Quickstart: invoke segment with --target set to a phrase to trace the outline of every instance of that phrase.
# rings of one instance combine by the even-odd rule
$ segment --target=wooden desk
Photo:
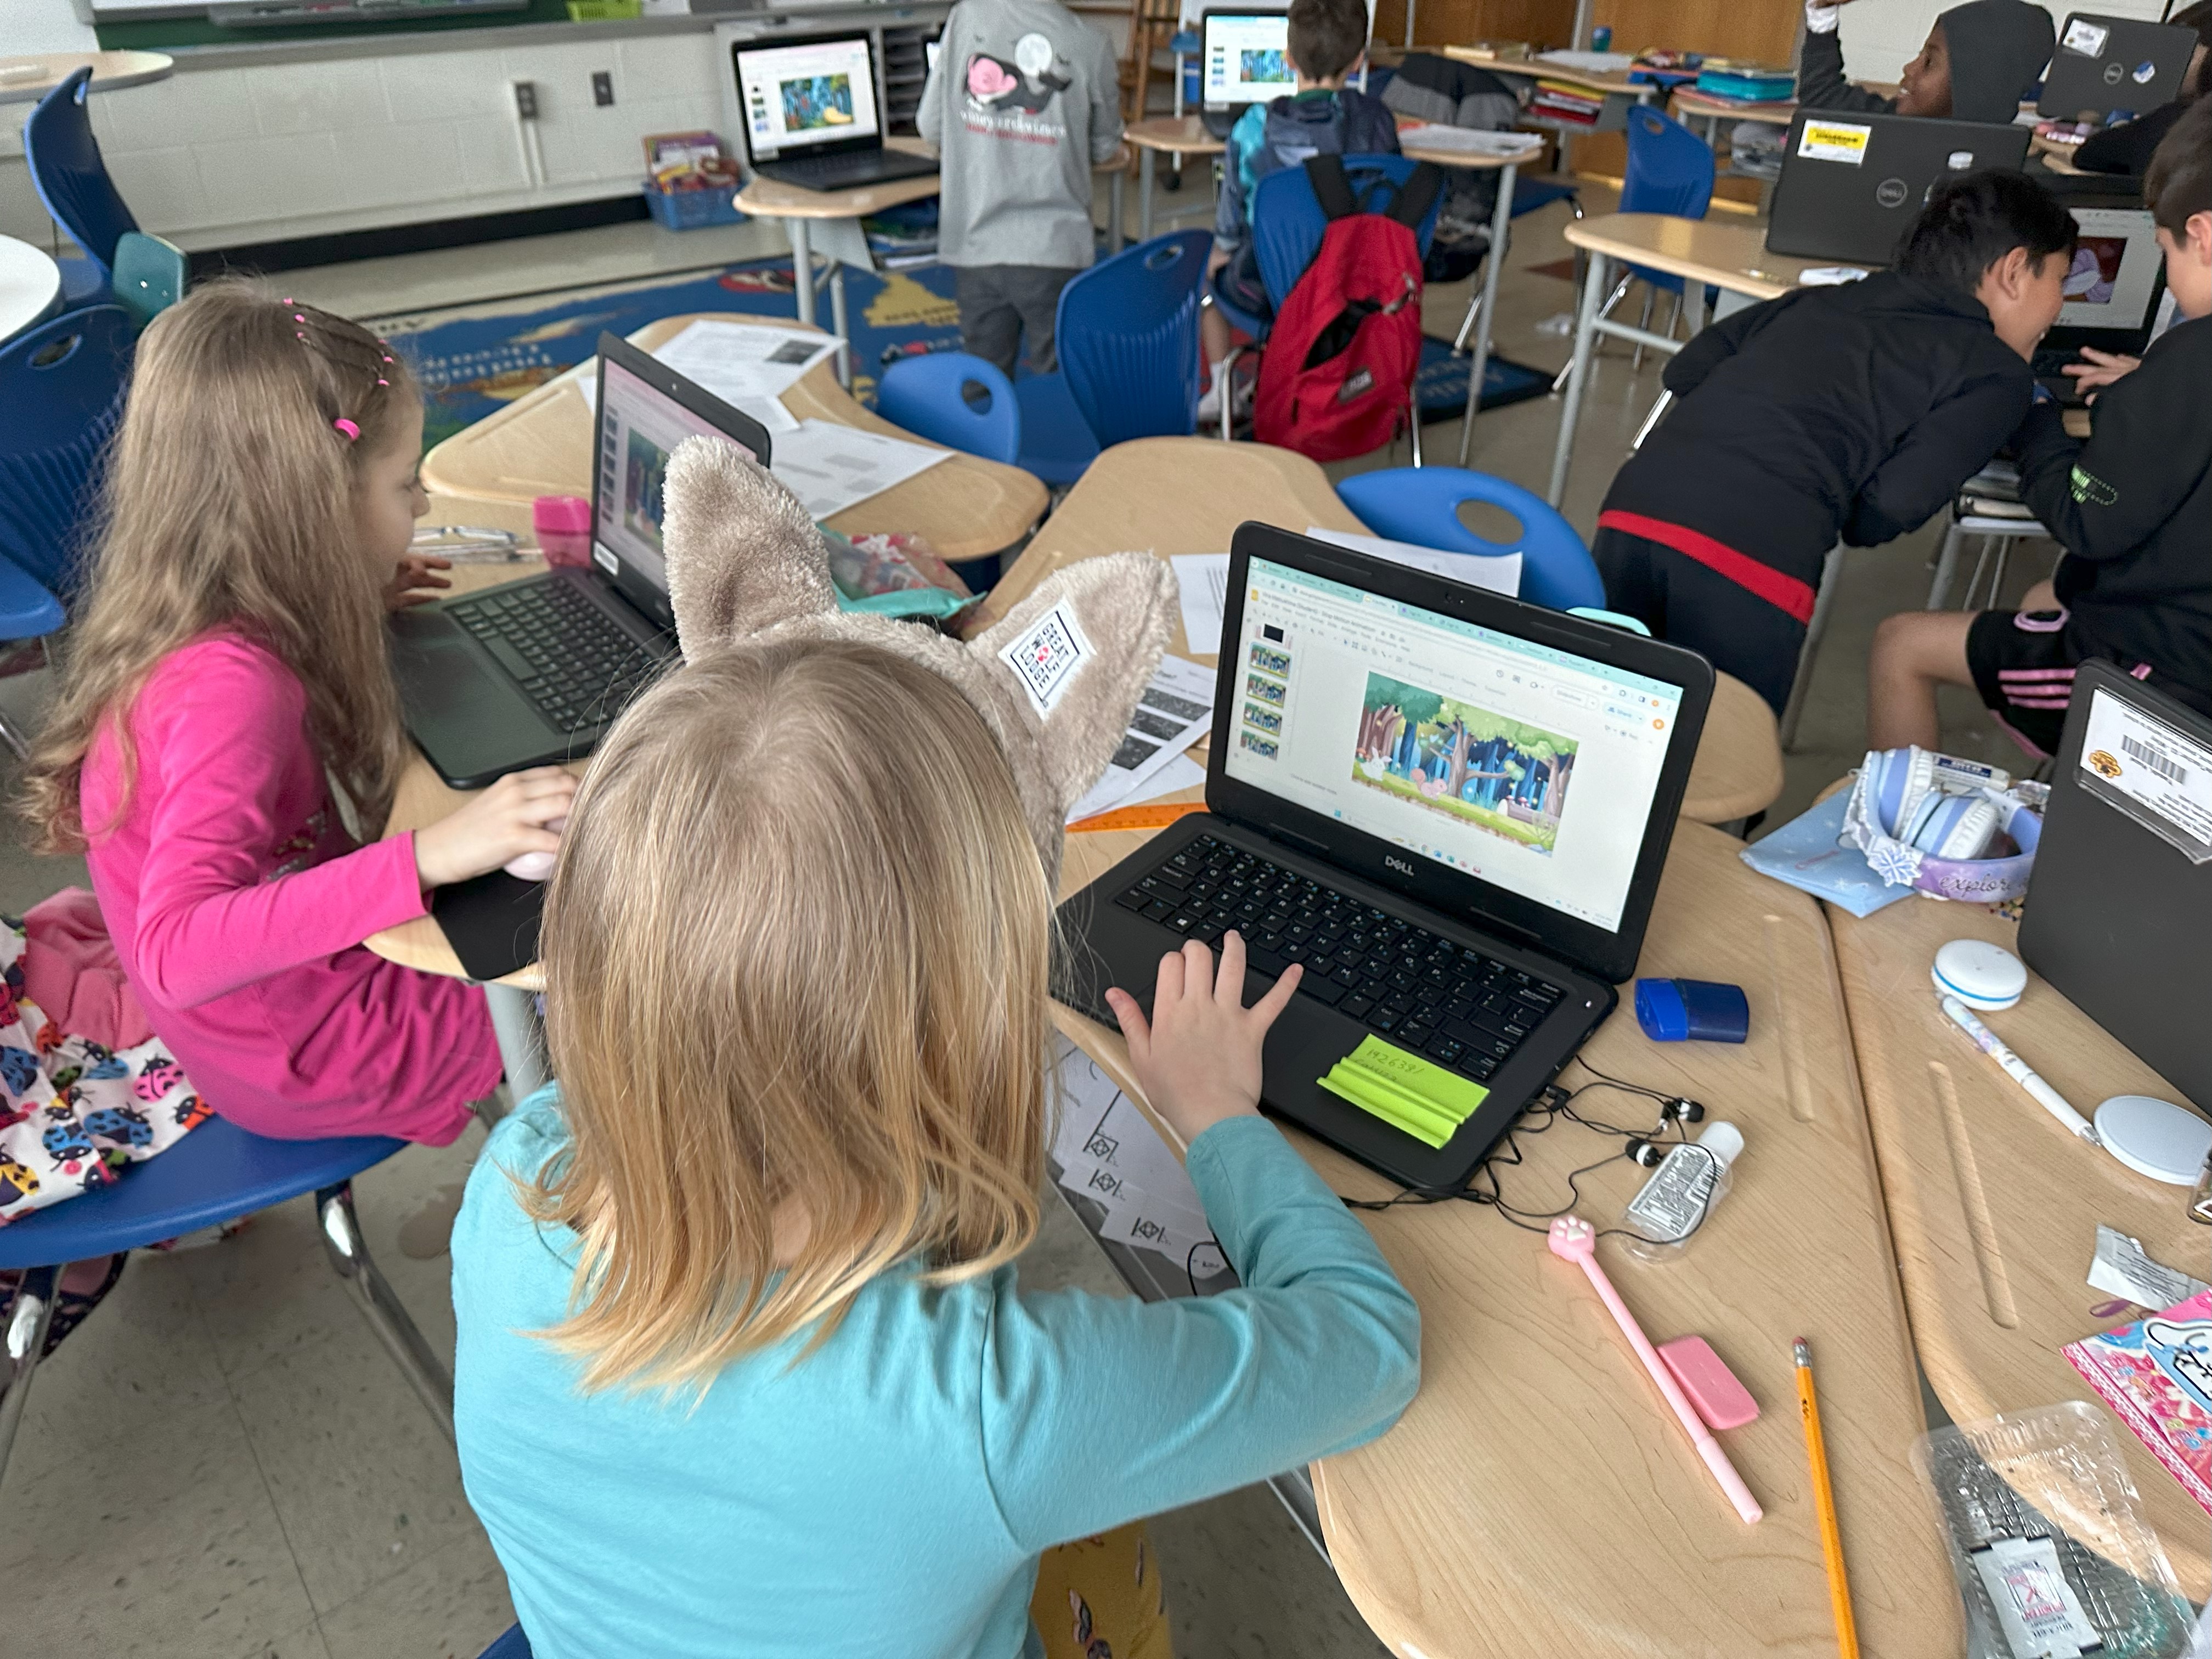
[[[1632,81],[1626,70],[1598,72],[1567,68],[1534,58],[1500,58],[1471,46],[1447,46],[1441,50],[1449,58],[1477,65],[1502,76],[1556,82],[1601,97],[1604,101],[1595,123],[1587,124],[1556,119],[1524,110],[1516,125],[1571,137],[1623,131],[1629,106],[1649,101],[1661,91],[1654,82]]]
[[[1571,362],[1547,499],[1556,508],[1564,498],[1577,420],[1595,338],[1602,333],[1672,355],[1683,343],[1598,315],[1613,279],[1611,265],[1616,259],[1683,276],[1690,335],[1703,325],[1704,285],[1710,284],[1760,301],[1778,297],[1796,287],[1801,273],[1821,262],[1769,252],[1765,247],[1765,226],[1661,216],[1613,213],[1571,223],[1565,239],[1590,255],[1578,316]]]
[[[174,71],[174,59],[164,53],[140,51],[105,51],[94,52],[0,55],[0,103],[37,100],[80,68],[89,65],[94,71],[87,90],[94,93],[111,91],[164,79]]]
[[[60,305],[61,279],[58,264],[42,249],[15,238],[0,234],[0,344],[47,318]]]
[[[1153,234],[1154,183],[1158,155],[1164,152],[1180,157],[1188,155],[1212,157],[1225,153],[1225,141],[1212,135],[1196,114],[1152,118],[1128,125],[1124,131],[1124,142],[1137,151],[1139,179],[1139,241],[1149,240]]]
[[[2059,1352],[2063,1344],[2125,1321],[2091,1311],[2109,1299],[2085,1283],[2100,1222],[2139,1238],[2149,1255],[2205,1278],[2206,1233],[2185,1218],[2185,1190],[2151,1182],[2073,1137],[1942,1018],[1929,980],[1935,951],[1950,939],[1974,937],[2017,951],[2017,927],[1984,907],[1913,897],[1860,920],[1831,908],[1830,921],[1908,1309],[1924,1370],[1948,1411],[1963,1421],[2075,1399],[2098,1403],[2098,1397]],[[2112,1094],[2137,1092],[2179,1101],[2180,1094],[2039,976],[2015,1008],[1981,1018],[2085,1114]],[[2186,1595],[2200,1602],[2212,1591],[2212,1523],[2178,1483],[2116,1419],[2111,1419],[2148,1517],[2158,1531]]]
[[[590,495],[593,416],[579,386],[594,364],[590,360],[440,444],[423,459],[422,483],[436,501],[434,514],[457,522],[483,523],[532,535],[531,501],[540,494]],[[1042,516],[1049,495],[1034,476],[1018,469],[956,453],[951,459],[832,517],[830,526],[850,535],[886,531],[921,533],[945,558],[961,561],[997,553],[1021,538]],[[787,409],[801,419],[813,417],[921,442],[858,404],[841,387],[826,364],[818,364],[782,396]],[[685,315],[660,319],[629,337],[649,351],[696,319]],[[750,325],[800,329],[809,325],[750,313],[706,313]]]
[[[1624,1009],[1589,1045],[1592,1061],[1619,1077],[1687,1091],[1747,1134],[1733,1189],[1683,1260],[1645,1267],[1603,1245],[1609,1271],[1655,1339],[1704,1333],[1761,1403],[1759,1420],[1722,1438],[1767,1515],[1753,1528],[1738,1522],[1577,1273],[1549,1255],[1543,1239],[1471,1204],[1408,1208],[1363,1217],[1423,1310],[1421,1391],[1398,1426],[1373,1444],[1315,1466],[1312,1482],[1328,1552],[1352,1600],[1392,1651],[1434,1658],[1780,1655],[1829,1659],[1836,1647],[1793,1386],[1790,1338],[1811,1337],[1861,1638],[1869,1655],[1956,1656],[1963,1644],[1960,1606],[1938,1532],[1908,1458],[1923,1424],[1911,1349],[1825,924],[1814,902],[1749,872],[1729,836],[1686,823],[1679,827],[1638,971],[1735,981],[1752,1000],[1752,1041],[1743,1046],[1650,1044]],[[1502,1176],[1510,1200],[1539,1212],[1565,1201],[1565,1171],[1603,1156],[1597,1136],[1565,1123],[1522,1141],[1527,1161]],[[1140,832],[1071,836],[1063,882],[1072,890],[1142,842]],[[1644,1173],[1621,1161],[1583,1178],[1582,1212],[1605,1226],[1614,1219]],[[1060,1026],[1137,1098],[1120,1036],[1062,1008]],[[1382,1197],[1386,1182],[1294,1131],[1291,1139],[1340,1193]],[[1649,1122],[1623,1096],[1592,1093],[1580,1104],[1611,1123]]]

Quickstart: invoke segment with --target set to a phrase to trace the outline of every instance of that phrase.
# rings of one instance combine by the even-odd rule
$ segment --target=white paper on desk
[[[873,496],[948,459],[952,452],[811,417],[774,441],[771,471],[797,495],[813,519],[823,520]]]
[[[1517,552],[1495,556],[1455,554],[1389,539],[1310,526],[1304,533],[1316,539],[1510,597],[1517,597],[1522,556]]]
[[[1194,654],[1218,654],[1224,620],[1230,556],[1226,553],[1171,556],[1170,562],[1177,579],[1182,618],[1188,649]]]
[[[1402,149],[1425,149],[1505,158],[1520,158],[1540,150],[1545,141],[1540,135],[1514,132],[1501,132],[1435,124],[1420,124],[1400,129],[1399,138]]]
[[[1626,71],[1634,64],[1636,59],[1630,54],[1559,49],[1536,53],[1534,61],[1587,73],[1607,74]]]
[[[718,391],[715,394],[757,421],[771,434],[795,430],[799,423],[777,397],[726,396]],[[577,377],[575,385],[586,406],[596,418],[599,378],[595,359],[586,363],[585,372]]]
[[[1185,790],[1204,785],[1206,769],[1186,753],[1175,756],[1163,769],[1115,804],[1120,807],[1133,806]]]
[[[1187,659],[1164,655],[1133,711],[1121,742],[1103,775],[1067,814],[1071,823],[1119,805],[1163,771],[1192,744],[1208,734],[1212,726],[1215,672]]]
[[[772,433],[793,431],[799,423],[781,402],[781,394],[817,363],[834,352],[841,342],[835,337],[775,328],[704,319],[696,320],[652,352],[655,359],[760,421]]]
[[[1149,1245],[1179,1259],[1212,1237],[1202,1206],[1185,1170],[1157,1128],[1093,1060],[1064,1036],[1055,1036],[1055,1121],[1052,1156],[1060,1170],[1060,1183],[1066,1190],[1089,1197],[1108,1212],[1099,1235]]]

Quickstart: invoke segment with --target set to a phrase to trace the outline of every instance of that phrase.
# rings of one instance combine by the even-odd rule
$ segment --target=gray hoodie
[[[941,185],[939,256],[954,266],[1019,265],[1080,269],[1092,264],[1091,167],[1114,155],[1122,137],[1116,64],[1109,41],[1054,0],[959,0],[947,21],[938,64],[928,78],[917,118],[919,135],[939,149]]]

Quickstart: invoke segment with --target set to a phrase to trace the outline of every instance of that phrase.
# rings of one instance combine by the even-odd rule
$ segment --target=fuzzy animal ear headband
[[[794,495],[736,447],[718,438],[690,437],[673,452],[665,478],[663,538],[679,641],[688,659],[711,647],[778,634],[869,641],[943,676],[975,707],[1005,751],[1044,871],[1056,884],[1066,813],[1103,772],[1164,649],[1177,602],[1172,570],[1148,554],[1124,553],[1081,561],[1049,578],[985,633],[963,642],[907,623],[838,609],[821,533]]]

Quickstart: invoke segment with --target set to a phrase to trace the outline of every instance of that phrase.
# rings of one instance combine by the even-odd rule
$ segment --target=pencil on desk
[[[1801,1337],[1794,1340],[1796,1376],[1840,1659],[1860,1659],[1828,1463],[1826,1455],[1808,1340]]]

